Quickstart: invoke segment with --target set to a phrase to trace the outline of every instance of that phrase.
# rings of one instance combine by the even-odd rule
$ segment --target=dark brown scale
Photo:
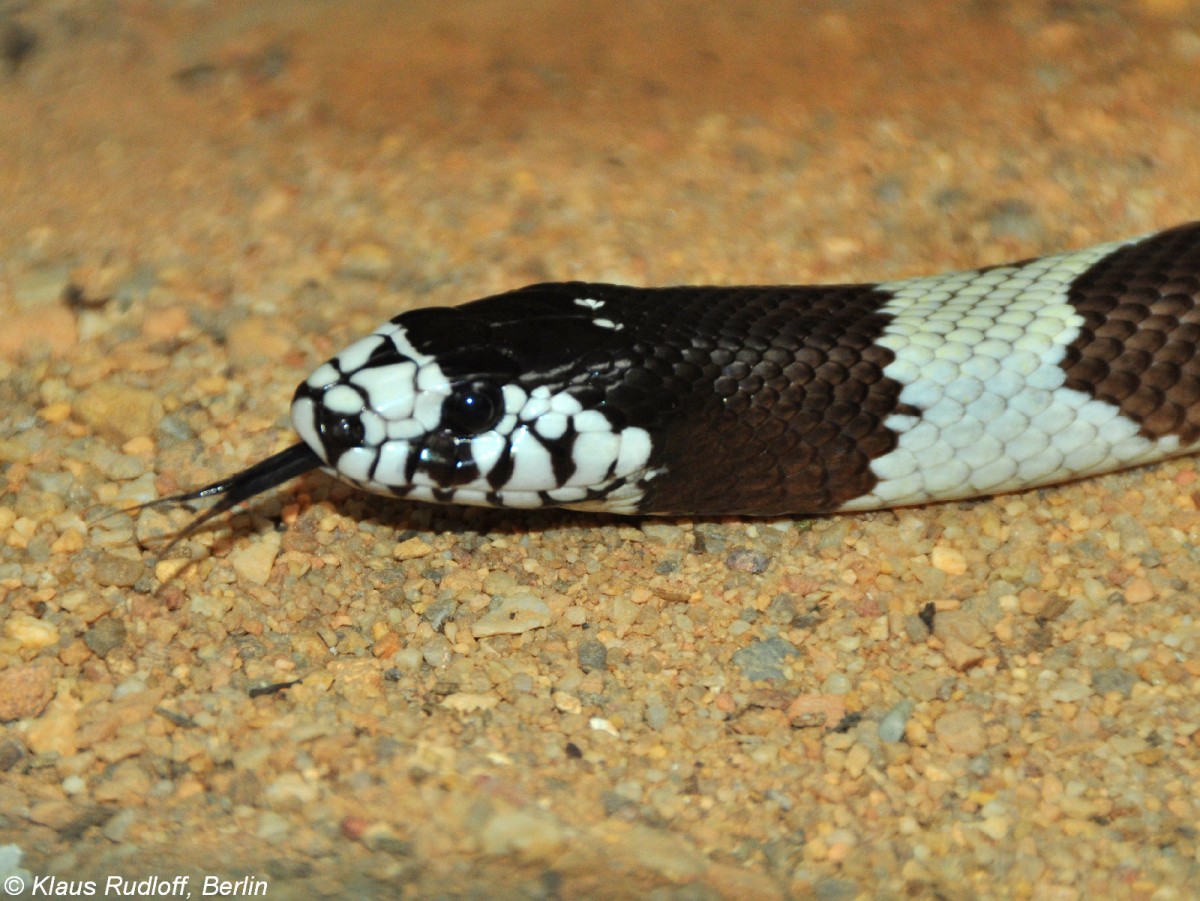
[[[1096,333],[1102,326],[1097,326],[1090,331],[1087,347],[1088,355],[1100,361],[1110,364],[1110,368],[1117,369],[1121,367],[1112,365],[1122,354],[1125,349],[1123,341],[1119,338],[1101,336]],[[1084,331],[1088,331],[1086,325]]]
[[[1133,395],[1140,383],[1140,379],[1137,374],[1123,370],[1116,370],[1111,372],[1097,388],[1093,395],[1098,398],[1123,407],[1124,402]]]
[[[1063,363],[1067,387],[1119,405],[1122,413],[1139,423],[1141,435],[1153,440],[1175,435],[1186,445],[1200,438],[1200,309],[1200,226],[1190,224],[1160,233],[1115,251],[1077,278],[1068,290],[1069,301],[1085,320]]]
[[[1124,342],[1137,335],[1139,331],[1139,320],[1131,321],[1124,317],[1117,315],[1119,313],[1129,314],[1129,310],[1114,310],[1109,319],[1096,329],[1097,337],[1115,342]]]
[[[1148,385],[1165,392],[1170,390],[1179,382],[1182,375],[1181,368],[1175,364],[1163,362],[1156,362],[1151,365],[1143,376],[1143,381]]]
[[[1143,323],[1143,327],[1160,334],[1165,335],[1170,333],[1179,326],[1179,318],[1175,315],[1159,310],[1157,313],[1147,316]],[[1164,298],[1164,304],[1168,301]]]
[[[1183,372],[1171,392],[1182,408],[1186,410],[1200,402],[1200,376],[1189,372]]]
[[[1156,353],[1156,360],[1159,365],[1167,365],[1184,366],[1195,354],[1195,347],[1186,343],[1178,341],[1173,334]]]
[[[1098,384],[1108,377],[1112,369],[1105,361],[1095,357],[1072,359],[1070,365],[1077,381],[1090,384]],[[1078,355],[1078,351],[1073,351],[1074,354]]]
[[[1169,433],[1179,428],[1183,421],[1183,411],[1177,407],[1160,404],[1145,418],[1144,427],[1149,430],[1153,430],[1160,433]]]

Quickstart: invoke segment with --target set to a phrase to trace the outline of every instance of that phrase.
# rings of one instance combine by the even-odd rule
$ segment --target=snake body
[[[1001,266],[869,285],[641,288],[580,282],[539,284],[457,306],[404,312],[318,367],[296,390],[291,419],[303,442],[228,479],[176,499],[223,495],[221,509],[309,469],[322,467],[366,490],[414,500],[526,508],[556,506],[621,513],[778,515],[864,510],[989,495],[1092,475],[1185,453],[1200,446],[1200,222],[1137,238]]]

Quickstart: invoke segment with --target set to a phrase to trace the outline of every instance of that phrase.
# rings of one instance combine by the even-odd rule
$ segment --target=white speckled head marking
[[[333,472],[369,491],[429,501],[512,507],[567,506],[633,512],[642,496],[642,485],[651,478],[649,433],[583,406],[578,396],[596,396],[597,380],[556,380],[554,372],[572,370],[557,359],[565,353],[573,365],[580,354],[565,346],[548,355],[544,346],[530,352],[528,334],[503,343],[486,328],[487,352],[471,346],[480,340],[478,325],[452,311],[424,311],[395,318],[316,369],[298,389],[291,411],[297,433]],[[544,320],[561,336],[572,337],[581,329],[589,331],[588,340],[621,329],[620,324],[594,317],[604,301],[579,297],[565,323],[558,318]],[[533,335],[553,348],[555,335]],[[523,356],[541,359],[534,367]]]

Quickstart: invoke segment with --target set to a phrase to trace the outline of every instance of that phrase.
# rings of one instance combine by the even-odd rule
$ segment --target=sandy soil
[[[934,898],[1196,898],[1200,767],[1200,519],[1194,459],[1017,496],[868,515],[773,521],[658,521],[408,506],[364,497],[319,475],[297,480],[156,560],[156,539],[187,521],[185,512],[98,516],[227,474],[291,442],[286,404],[306,371],[351,339],[405,308],[462,301],[539,279],[589,278],[642,284],[868,280],[997,262],[1145,232],[1200,216],[1200,16],[1183,0],[1114,3],[756,2],[143,3],[35,0],[0,5],[0,871],[72,882],[187,876],[197,898],[207,875],[272,897],[779,899]]]

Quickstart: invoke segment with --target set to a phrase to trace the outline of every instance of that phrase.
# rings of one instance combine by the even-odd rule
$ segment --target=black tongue
[[[160,557],[178,542],[191,535],[203,524],[241,502],[321,466],[323,462],[307,444],[298,443],[227,478],[190,492],[174,495],[144,504],[138,509],[173,504],[184,504],[191,501],[221,496],[219,502],[199,515],[162,550]]]

